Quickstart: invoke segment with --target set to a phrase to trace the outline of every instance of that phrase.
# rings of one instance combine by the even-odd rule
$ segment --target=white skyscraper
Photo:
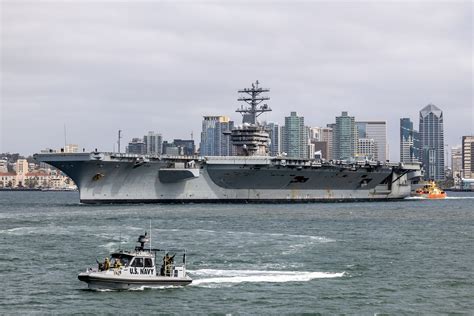
[[[474,179],[474,136],[463,136],[462,139],[462,159],[463,177],[467,179]]]
[[[356,158],[364,160],[366,159],[369,160],[377,160],[376,157],[376,152],[377,152],[375,140],[372,138],[358,138],[358,142],[357,146],[358,148],[357,152],[357,156]]]
[[[374,159],[380,161],[386,161],[389,156],[388,152],[387,139],[387,129],[385,121],[358,121],[356,123],[358,135],[358,138],[363,138],[372,139],[375,141],[375,145],[376,151]]]
[[[143,141],[145,143],[146,153],[149,154],[153,154],[158,155],[162,154],[162,142],[163,142],[161,134],[151,131],[146,135],[144,136]]]

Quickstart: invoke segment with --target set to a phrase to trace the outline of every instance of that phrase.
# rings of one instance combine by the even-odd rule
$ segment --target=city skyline
[[[123,139],[123,131],[120,129],[120,137],[122,144],[122,150],[118,151],[118,136],[115,140],[113,151],[125,153],[126,152],[141,154],[159,154],[166,144],[166,146],[172,145],[173,147],[175,141],[181,142],[185,140],[175,138],[171,137],[166,139],[162,137],[162,133],[153,131],[149,131],[141,138],[136,135]],[[386,121],[364,121],[354,120],[354,137],[353,141],[357,142],[358,140],[371,139],[377,139],[377,137],[383,137],[378,139],[384,141],[386,138],[383,130],[386,128]],[[91,149],[86,149],[79,144],[73,144],[69,142],[66,144],[62,144],[58,147],[46,147],[36,152],[47,150],[70,152],[74,152],[69,147],[74,145],[76,153],[80,149],[83,151],[91,151]],[[310,130],[322,130],[327,129],[331,130],[336,127],[336,123],[327,123],[328,127],[316,126],[310,126],[303,124],[306,132],[306,139],[308,142],[308,146],[314,139],[310,135]],[[227,116],[213,115],[211,116],[203,116],[202,124],[203,128],[206,121],[210,119],[224,119],[226,123],[224,124],[230,123],[229,127],[228,131],[242,123],[235,123]],[[455,147],[460,147],[462,143],[459,143],[447,148],[444,154],[444,164],[447,168],[451,165],[450,157]],[[200,154],[201,147],[203,143],[203,132],[202,130],[199,137],[201,138],[195,139],[192,134],[185,142],[194,142],[197,146],[195,147],[196,153]],[[269,129],[270,135],[270,139],[272,139],[271,127],[275,126],[280,130],[285,129],[285,124],[264,121],[258,123]],[[378,153],[382,147],[389,151],[388,144],[383,144],[380,148],[380,142],[376,140],[374,151],[375,155],[371,158],[375,160],[385,161],[382,157],[378,157]],[[405,121],[409,119],[410,126],[418,136],[419,133],[409,118],[400,118],[399,127],[402,134],[402,130],[407,129]],[[364,126],[368,124],[373,125],[375,129],[372,133],[384,133],[379,135],[374,134],[369,137],[366,131],[365,132],[366,127],[362,127],[363,131],[361,136],[361,126]],[[219,142],[223,142],[223,146],[227,148],[221,155],[232,155],[230,140],[230,138],[225,145],[223,140],[219,140]],[[281,153],[286,153],[283,147],[278,151],[273,152],[271,148],[275,146],[271,140],[268,145],[270,155],[277,155]],[[148,137],[160,137],[156,142],[155,147],[151,148],[146,141]],[[400,134],[400,137],[398,141],[399,149],[398,154],[401,151],[402,147],[407,146],[406,141],[402,138],[407,137]],[[2,153],[16,153],[23,157],[33,156],[31,154],[26,154],[21,152],[5,151]],[[143,150],[131,149],[130,152],[128,147],[133,144],[143,146]],[[214,152],[214,149],[208,153],[209,149],[207,149],[203,155],[219,155],[220,150]],[[399,158],[391,161],[408,162],[411,160],[403,159],[401,154]],[[422,153],[417,153],[413,161],[421,162],[421,157],[417,157]],[[351,159],[358,157],[357,145],[355,144],[354,155]],[[282,138],[280,139],[277,147],[284,146]],[[224,133],[219,132],[220,138],[224,139],[226,137]],[[423,108],[436,107],[434,104],[429,104]],[[472,135],[461,135],[460,140],[464,137],[472,137]],[[334,140],[333,140],[326,146],[330,146],[332,153],[332,144]],[[290,116],[296,115],[296,112],[289,112]],[[343,111],[342,114],[347,115],[347,111]],[[338,159],[335,157],[331,158],[325,158],[328,159]],[[447,144],[442,147],[449,147]],[[305,153],[302,157],[307,157]],[[339,118],[336,114],[335,119]],[[304,120],[304,116],[300,116]],[[285,120],[289,119],[285,116]],[[380,128],[376,126],[380,124]],[[219,131],[222,127],[218,127]],[[186,154],[190,154],[188,150]],[[425,109],[421,109],[420,112],[424,110]],[[135,142],[142,142],[139,144]],[[228,127],[225,127],[226,131]],[[207,139],[208,136],[204,136]],[[417,146],[421,146],[419,143]],[[168,142],[169,139],[171,143]],[[417,147],[419,151],[421,150]]]
[[[110,151],[117,147],[117,132],[120,128],[126,141],[152,130],[162,133],[164,139],[189,139],[191,134],[199,135],[202,116],[223,114],[240,123],[240,115],[235,113],[237,89],[259,79],[263,86],[271,89],[270,102],[274,112],[262,115],[261,120],[283,124],[283,118],[292,110],[304,117],[306,126],[325,126],[344,110],[362,121],[387,120],[387,138],[391,161],[399,160],[399,119],[406,116],[416,122],[418,110],[429,103],[438,105],[445,113],[445,144],[451,147],[461,143],[461,135],[472,135],[474,122],[472,100],[472,2],[440,3],[405,3],[393,4],[343,3],[255,4],[256,12],[248,12],[245,5],[139,3],[134,5],[122,3],[112,5],[105,3],[20,3],[5,0],[2,4],[2,64],[0,152],[18,152],[28,155],[47,147],[60,148],[65,142],[79,144],[89,150],[96,149]]]

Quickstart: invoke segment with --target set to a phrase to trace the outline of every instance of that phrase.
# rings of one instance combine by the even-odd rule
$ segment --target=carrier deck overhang
[[[35,154],[35,159],[58,168],[73,179],[80,191],[80,198],[82,203],[279,203],[328,201],[326,202],[388,200],[401,199],[410,195],[412,181],[417,181],[421,175],[420,165],[395,163],[330,161],[326,162],[303,159],[293,159],[284,157],[252,156],[201,157],[140,155],[98,152],[90,153],[55,153]]]

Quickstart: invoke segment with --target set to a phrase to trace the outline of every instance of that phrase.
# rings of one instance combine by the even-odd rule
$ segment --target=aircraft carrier
[[[236,110],[243,115],[243,123],[229,132],[235,156],[188,156],[142,155],[93,151],[89,153],[42,153],[33,155],[37,161],[47,163],[59,169],[69,176],[78,185],[81,203],[295,203],[325,201],[378,201],[402,199],[409,196],[413,185],[419,181],[422,175],[420,164],[389,163],[374,161],[327,161],[319,159],[305,159],[291,158],[284,155],[273,157],[268,154],[269,134],[256,118],[263,113],[272,110],[261,102],[270,99],[261,94],[270,90],[259,87],[258,80],[251,88],[240,90],[241,96],[238,100],[246,103]]]

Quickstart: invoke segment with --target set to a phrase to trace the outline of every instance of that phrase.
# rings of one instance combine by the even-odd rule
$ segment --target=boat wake
[[[102,292],[114,292],[133,291],[137,291],[154,290],[173,289],[178,288],[182,288],[182,286],[176,286],[170,285],[166,286],[162,285],[164,286],[140,286],[127,289],[82,289],[83,291]]]
[[[427,198],[420,196],[409,196],[411,197],[406,197],[405,200],[424,200]]]
[[[432,199],[420,196],[414,196],[412,197],[406,197],[405,200],[445,200],[459,200],[474,199],[474,196],[448,196],[442,199]]]
[[[278,271],[256,270],[225,270],[203,269],[198,270],[187,270],[193,277],[193,281],[190,285],[199,286],[206,286],[210,287],[219,284],[232,284],[248,282],[251,283],[259,283],[264,282],[273,283],[296,282],[306,282],[314,279],[327,278],[336,278],[344,276],[345,272],[338,273],[324,272],[291,271]]]

